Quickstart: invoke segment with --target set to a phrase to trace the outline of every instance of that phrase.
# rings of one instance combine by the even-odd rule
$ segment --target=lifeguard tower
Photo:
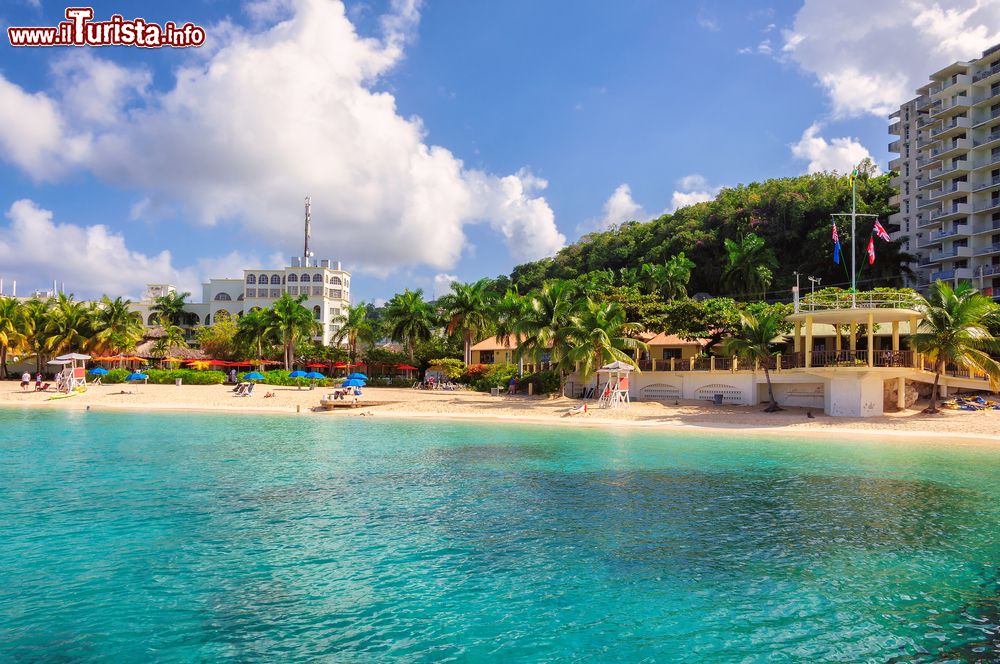
[[[598,374],[607,374],[608,378],[603,390],[601,390],[598,402],[599,407],[615,409],[629,403],[629,376],[635,367],[623,362],[617,361],[602,367],[598,370]]]
[[[63,369],[57,374],[57,384],[60,391],[68,393],[75,391],[82,391],[86,389],[86,360],[92,359],[90,355],[75,353],[69,353],[55,358],[48,364],[62,365]]]

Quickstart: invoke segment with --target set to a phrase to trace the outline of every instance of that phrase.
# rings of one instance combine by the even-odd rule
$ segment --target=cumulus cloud
[[[618,226],[627,221],[643,221],[649,218],[642,206],[633,199],[631,189],[628,184],[621,184],[614,191],[604,204],[602,208],[602,215],[597,218],[591,219],[579,225],[577,229],[581,234],[594,231],[603,231]]]
[[[89,54],[66,62],[54,73],[52,89],[30,93],[0,76],[0,155],[40,180],[55,179],[74,169],[86,169],[105,182],[136,190],[146,209],[177,209],[194,223],[210,225],[226,220],[286,251],[300,243],[302,198],[313,196],[313,244],[317,254],[340,258],[354,268],[381,272],[419,264],[445,270],[456,263],[466,246],[465,226],[486,223],[503,238],[515,260],[533,259],[554,253],[566,242],[542,193],[548,183],[525,170],[506,176],[469,169],[447,148],[430,144],[420,118],[401,116],[392,95],[376,88],[401,59],[419,18],[419,2],[396,0],[380,24],[382,38],[363,38],[356,33],[340,2],[321,0],[259,1],[247,9],[257,19],[284,17],[280,22],[249,31],[230,25],[219,31],[212,48],[177,70],[171,88],[151,91],[147,74],[138,69],[125,69]],[[96,80],[102,92],[94,99],[81,99],[75,91]]]
[[[439,298],[451,292],[451,284],[459,281],[459,277],[455,275],[443,273],[439,273],[434,276],[433,281],[433,298]]]
[[[805,0],[790,29],[783,31],[782,58],[796,63],[806,71],[815,75],[830,97],[835,115],[840,117],[870,114],[885,116],[914,95],[915,89],[926,82],[928,74],[954,61],[974,59],[985,49],[1000,41],[1000,2],[984,0],[885,0],[875,3],[865,0]]]
[[[871,157],[870,153],[858,140],[848,137],[835,138],[828,140],[819,135],[822,127],[819,123],[814,123],[803,132],[799,141],[790,146],[793,155],[796,159],[808,161],[806,173],[827,172],[849,173],[860,161]]]
[[[152,256],[129,248],[123,235],[102,224],[80,225],[55,220],[53,213],[28,198],[13,202],[5,214],[7,224],[0,224],[0,275],[8,285],[14,280],[18,281],[19,293],[26,294],[32,290],[51,286],[53,279],[66,286],[66,290],[81,298],[94,298],[102,295],[138,297],[147,283],[170,283],[193,294],[193,301],[201,298],[201,283],[211,277],[230,277],[242,274],[243,269],[257,265],[281,264],[282,256],[276,255],[264,259],[236,251],[217,257],[204,257],[187,266],[178,267],[173,264],[171,252],[164,250]]]
[[[671,199],[671,205],[667,212],[673,212],[680,208],[702,202],[713,200],[723,187],[710,185],[704,176],[697,174],[691,174],[680,178],[677,182],[677,188],[673,193]]]

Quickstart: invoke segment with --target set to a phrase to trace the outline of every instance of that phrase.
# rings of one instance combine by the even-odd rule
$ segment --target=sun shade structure
[[[316,372],[309,372],[304,375],[305,378],[312,380],[321,380],[325,378],[323,374]]]
[[[98,367],[90,370],[88,373],[92,375],[105,375],[109,373],[108,370],[100,367]]]
[[[357,379],[347,379],[342,383],[342,387],[365,387],[365,382]]]
[[[300,370],[294,370],[289,375],[290,378],[303,378],[307,376],[307,372]]]
[[[368,377],[364,374],[356,372],[348,375],[347,378],[350,379],[354,379],[358,380],[367,381]]]
[[[255,380],[264,380],[264,376],[258,372],[249,372],[243,376],[243,379],[252,381]]]
[[[143,373],[135,372],[129,374],[126,379],[127,381],[148,380],[148,375]]]

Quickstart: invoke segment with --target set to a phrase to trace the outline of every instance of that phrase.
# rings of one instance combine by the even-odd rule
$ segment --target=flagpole
[[[851,179],[852,191],[852,205],[851,220],[852,226],[851,233],[852,255],[852,265],[851,269],[852,277],[852,309],[856,307],[856,281],[857,277],[856,266],[856,177],[852,175]]]

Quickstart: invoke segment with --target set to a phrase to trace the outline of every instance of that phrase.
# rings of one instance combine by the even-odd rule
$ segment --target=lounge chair
[[[587,405],[588,404],[584,403],[579,405],[572,408],[563,415],[566,416],[572,416],[580,414],[585,414],[587,411]]]
[[[51,384],[46,382],[42,385],[35,388],[35,391],[48,391],[51,386]]]
[[[253,384],[251,383],[240,383],[234,390],[236,396],[240,397],[245,396],[249,396],[249,394]]]

